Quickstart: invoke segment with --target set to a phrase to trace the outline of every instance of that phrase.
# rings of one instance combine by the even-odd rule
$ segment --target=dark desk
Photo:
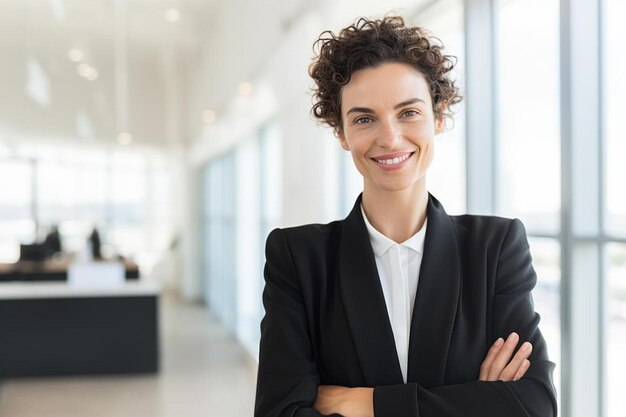
[[[72,261],[64,259],[56,260],[39,261],[22,261],[12,264],[0,264],[0,282],[18,281],[23,282],[39,282],[62,281],[67,281],[67,271]],[[125,270],[125,276],[126,280],[138,280],[139,276],[139,269],[137,264],[124,259],[123,263]]]
[[[0,283],[0,377],[137,373],[153,373],[158,371],[159,354],[158,343],[158,305],[159,291],[156,286],[138,282],[129,282],[119,287],[104,289],[76,288],[64,283],[54,282],[50,283]]]

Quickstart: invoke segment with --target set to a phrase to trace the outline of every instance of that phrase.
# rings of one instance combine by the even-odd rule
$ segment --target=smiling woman
[[[264,295],[265,316],[262,322],[255,416],[435,417],[450,416],[556,416],[555,394],[551,379],[554,364],[548,360],[546,344],[538,328],[539,318],[534,310],[531,293],[536,281],[525,232],[520,220],[485,216],[448,216],[437,199],[426,190],[426,174],[434,155],[434,137],[444,129],[446,116],[451,117],[450,107],[462,99],[448,75],[454,59],[443,54],[441,44],[422,28],[406,27],[401,17],[387,17],[381,20],[361,19],[337,35],[325,31],[316,43],[321,48],[310,72],[316,84],[313,114],[334,129],[343,149],[350,152],[356,168],[363,177],[363,191],[346,219],[323,225],[308,225],[271,231],[267,239]]]

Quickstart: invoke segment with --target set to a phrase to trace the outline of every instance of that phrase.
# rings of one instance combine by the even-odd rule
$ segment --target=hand
[[[333,385],[319,385],[317,398],[314,404],[314,408],[322,414],[327,415],[335,413],[340,414],[345,417],[374,417],[373,406],[373,388],[351,388]]]
[[[494,381],[498,380],[505,381],[516,381],[522,378],[530,366],[530,362],[528,359],[532,351],[532,344],[526,341],[520,348],[512,359],[511,358],[519,340],[519,336],[514,332],[509,335],[506,341],[501,338],[497,339],[488,352],[487,355],[480,368],[479,381]]]

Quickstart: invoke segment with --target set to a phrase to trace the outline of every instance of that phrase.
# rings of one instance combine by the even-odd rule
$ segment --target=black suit
[[[538,328],[539,316],[535,313],[530,293],[536,282],[524,228],[520,221],[488,216],[448,216],[439,202],[430,194],[425,246],[410,332],[408,383],[403,383],[392,331],[367,230],[360,209],[360,196],[347,219],[323,225],[317,224],[271,231],[267,239],[266,252],[264,303],[266,313],[262,323],[255,417],[321,416],[313,407],[319,385],[341,385],[351,387],[374,387],[375,417],[455,417],[556,416],[555,393],[551,378],[554,364],[548,360],[546,344]],[[514,382],[478,382],[479,369],[488,349],[498,337],[506,338],[513,330],[533,345],[530,367],[522,380]]]

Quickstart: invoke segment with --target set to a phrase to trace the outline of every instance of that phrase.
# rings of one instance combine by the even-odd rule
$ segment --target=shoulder
[[[488,215],[475,215],[471,214],[455,215],[448,215],[445,211],[442,204],[430,193],[430,200],[429,215],[433,214],[437,216],[443,215],[449,219],[456,235],[457,240],[462,241],[469,239],[476,243],[483,243],[495,240],[503,241],[509,233],[525,235],[525,230],[523,224],[519,219]]]
[[[319,251],[325,251],[337,245],[339,241],[338,237],[342,227],[343,221],[339,220],[324,224],[307,224],[293,227],[277,228],[271,231],[267,239],[267,247],[277,244],[286,244],[292,253],[300,253],[304,252],[313,253]]]
[[[467,244],[485,246],[499,251],[503,244],[508,241],[526,241],[526,232],[523,224],[518,218],[509,218],[496,216],[476,215],[467,215],[449,216],[459,238]]]
[[[463,214],[465,215],[455,215],[449,216],[452,222],[456,227],[473,231],[505,231],[512,226],[513,223],[521,223],[518,219],[495,216]]]

